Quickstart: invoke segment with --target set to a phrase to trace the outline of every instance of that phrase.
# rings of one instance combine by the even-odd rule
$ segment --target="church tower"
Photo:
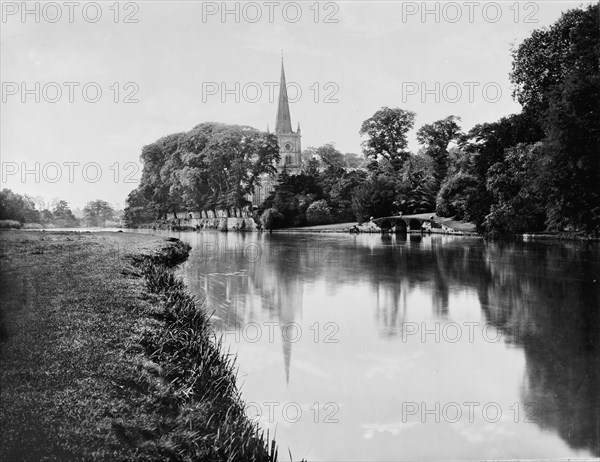
[[[284,167],[290,175],[299,173],[302,161],[301,152],[301,131],[299,123],[295,133],[292,128],[285,74],[282,55],[279,95],[275,128],[275,134],[278,140],[280,157],[280,161],[275,165],[278,173],[281,173]],[[274,189],[277,182],[277,179],[264,174],[256,187],[251,199],[253,206],[257,207],[267,198]],[[267,133],[269,129],[267,125]]]
[[[276,121],[275,126],[275,134],[278,139],[280,158],[280,162],[276,165],[279,173],[285,166],[289,174],[297,174],[301,167],[301,131],[299,123],[296,132],[292,131],[292,126],[289,105],[283,59],[282,55],[279,95]]]

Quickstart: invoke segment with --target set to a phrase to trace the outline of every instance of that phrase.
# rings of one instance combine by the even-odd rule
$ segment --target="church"
[[[170,212],[167,217],[173,226],[196,228],[208,228],[224,230],[239,229],[251,230],[257,229],[257,225],[252,218],[252,210],[261,205],[274,189],[277,183],[277,178],[264,173],[255,187],[254,194],[246,196],[251,205],[240,209],[205,210],[193,212],[188,211]],[[293,132],[289,104],[284,66],[282,56],[278,103],[275,127],[275,134],[278,140],[280,159],[275,166],[279,175],[285,167],[289,174],[296,174],[300,171],[302,162],[301,152],[301,133],[300,124],[297,125],[297,129]]]
[[[277,174],[281,172],[285,166],[289,174],[297,174],[300,170],[302,161],[301,154],[301,131],[299,122],[294,133],[292,126],[289,104],[283,58],[282,56],[278,103],[275,127],[275,134],[278,140],[280,156],[280,160],[277,164]],[[269,195],[273,191],[277,180],[265,174],[261,179],[260,185],[256,187],[251,200],[253,207],[259,206]]]

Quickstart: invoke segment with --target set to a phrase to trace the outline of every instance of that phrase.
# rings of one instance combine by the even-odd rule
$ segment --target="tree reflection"
[[[600,304],[598,280],[599,270],[598,249],[584,244],[552,246],[542,245],[525,247],[516,244],[508,246],[487,246],[486,253],[491,280],[487,286],[484,311],[489,322],[504,330],[508,340],[524,349],[527,366],[522,392],[522,401],[536,403],[534,419],[544,428],[556,429],[562,438],[574,449],[590,449],[596,456],[600,455]]]
[[[518,243],[500,244],[446,236],[358,236],[338,238],[275,235],[247,238],[231,235],[223,238],[232,249],[225,257],[202,263],[193,252],[189,266],[197,269],[190,282],[193,290],[206,296],[208,306],[215,309],[223,328],[232,328],[256,319],[276,321],[283,326],[301,319],[305,291],[310,291],[316,282],[324,282],[328,295],[334,295],[339,288],[368,283],[374,298],[374,316],[382,336],[392,338],[401,335],[408,308],[427,311],[428,307],[407,307],[411,294],[418,290],[431,295],[431,316],[442,320],[453,316],[449,301],[453,291],[467,290],[477,294],[485,321],[503,333],[504,341],[522,349],[526,359],[526,371],[521,392],[522,401],[536,403],[535,414],[529,416],[541,427],[555,430],[572,448],[589,450],[600,457],[600,250],[597,245],[581,243],[549,244]],[[233,248],[240,239],[261,244],[261,258],[248,258],[243,247]],[[286,378],[289,382],[292,345],[282,333],[282,344]]]

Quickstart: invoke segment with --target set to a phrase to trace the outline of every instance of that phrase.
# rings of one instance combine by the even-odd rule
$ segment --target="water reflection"
[[[276,326],[282,367],[277,373],[266,365],[275,345],[242,340],[238,344],[240,369],[245,371],[245,393],[252,398],[314,401],[326,391],[340,398],[348,417],[335,428],[326,427],[328,441],[321,441],[318,435],[324,427],[280,425],[279,432],[292,448],[307,448],[303,455],[313,458],[446,458],[489,457],[600,456],[600,262],[598,246],[581,243],[555,245],[524,243],[500,244],[443,236],[336,236],[213,234],[181,234],[195,249],[182,271],[193,290],[206,297],[208,306],[215,310],[215,324],[223,331],[239,330],[254,322]],[[426,388],[432,397],[454,399],[463,393],[483,393],[487,388],[501,394],[503,399],[537,404],[529,413],[543,434],[521,425],[518,434],[482,438],[487,430],[481,425],[477,438],[455,425],[450,431],[442,425],[421,427],[398,421],[398,395],[421,397]],[[498,343],[465,342],[441,345],[406,341],[407,326],[433,321],[444,324],[470,320],[497,330]],[[338,345],[292,342],[284,327],[297,322],[306,335],[317,320],[322,337],[326,320],[336,320],[340,335]],[[448,440],[437,451],[425,446],[436,437]],[[330,440],[335,437],[348,446],[348,453]],[[559,445],[552,435],[558,435],[573,451]],[[537,444],[531,441],[540,435],[547,439]],[[367,418],[380,419],[374,423],[364,424]],[[467,357],[473,362],[461,368]],[[277,374],[286,381],[279,385]],[[298,348],[297,360],[291,352]]]

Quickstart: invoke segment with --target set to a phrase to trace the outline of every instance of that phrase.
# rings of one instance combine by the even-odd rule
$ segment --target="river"
[[[237,354],[238,381],[250,415],[278,441],[281,460],[306,458],[312,460],[482,459],[600,457],[600,246],[581,242],[557,243],[489,243],[479,239],[436,235],[426,236],[224,233],[167,233],[193,245],[189,260],[178,270],[194,293],[205,299],[226,347]]]

